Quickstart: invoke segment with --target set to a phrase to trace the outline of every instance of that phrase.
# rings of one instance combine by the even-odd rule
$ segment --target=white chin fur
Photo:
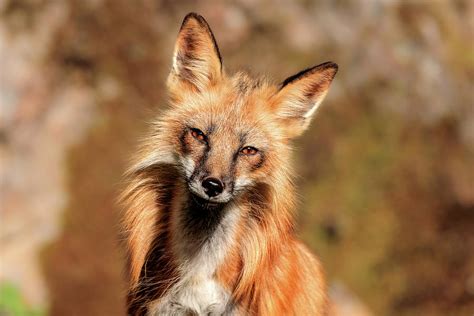
[[[187,178],[190,178],[194,171],[195,167],[195,162],[189,157],[182,157],[181,156],[180,161],[185,171],[185,174]]]

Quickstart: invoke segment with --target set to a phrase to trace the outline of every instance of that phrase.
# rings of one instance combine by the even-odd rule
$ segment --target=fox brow
[[[262,76],[253,76],[247,71],[241,71],[232,76],[235,81],[235,86],[240,95],[246,95],[250,93],[255,90],[257,90],[266,86],[268,81],[266,77]]]

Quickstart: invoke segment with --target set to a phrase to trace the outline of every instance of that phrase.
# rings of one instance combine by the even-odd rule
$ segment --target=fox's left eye
[[[258,151],[259,150],[255,148],[250,146],[247,146],[243,148],[240,151],[242,154],[252,156],[250,155],[255,155]]]
[[[196,139],[202,142],[206,142],[207,140],[206,135],[200,130],[196,128],[191,128],[191,135]]]

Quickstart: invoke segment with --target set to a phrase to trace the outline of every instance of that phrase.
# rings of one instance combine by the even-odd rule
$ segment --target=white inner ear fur
[[[278,115],[283,118],[302,118],[306,120],[311,119],[311,118],[319,107],[328,92],[326,90],[324,93],[320,93],[317,97],[313,97],[312,99],[304,99],[298,96],[288,96],[282,105]]]
[[[210,83],[212,75],[215,72],[210,65],[210,61],[206,60],[206,56],[202,56],[204,58],[197,60],[198,59],[188,60],[186,66],[180,65],[176,53],[173,59],[173,72],[179,76],[182,69],[186,68],[186,69],[195,76],[186,78],[186,79],[200,91],[204,91]]]
[[[310,119],[314,114],[324,99],[327,93],[327,89],[325,92],[320,94],[314,101],[315,101],[312,107],[303,115],[304,119]]]

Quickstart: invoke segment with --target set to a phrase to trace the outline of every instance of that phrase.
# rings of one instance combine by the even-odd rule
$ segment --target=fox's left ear
[[[288,78],[282,83],[279,91],[275,96],[274,111],[284,126],[288,137],[295,137],[301,135],[307,128],[314,114],[325,97],[329,89],[331,83],[338,70],[337,64],[331,62],[327,62],[308,69]]]
[[[175,46],[171,72],[168,78],[168,87],[171,93],[175,92],[180,93],[184,89],[188,89],[199,92],[214,84],[220,80],[222,76],[222,65],[220,53],[213,34],[209,26],[203,17],[195,13],[189,13],[184,19]]]

